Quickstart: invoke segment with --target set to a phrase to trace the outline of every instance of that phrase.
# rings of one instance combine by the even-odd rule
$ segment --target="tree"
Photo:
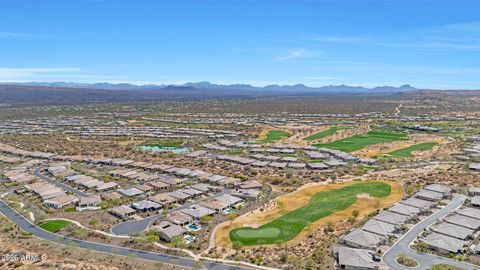
[[[292,169],[288,169],[285,174],[285,177],[288,179],[292,178],[294,173]]]
[[[146,237],[149,242],[152,243],[158,242],[160,240],[158,235],[152,234],[148,235]]]
[[[314,261],[310,258],[309,258],[306,263],[305,269],[306,268],[308,270],[314,270]]]
[[[239,249],[240,251],[243,247],[243,243],[239,241],[234,241],[232,244],[232,248],[238,251]]]
[[[333,232],[334,230],[333,224],[330,220],[328,223],[327,221],[326,227],[326,231],[329,232]]]
[[[352,216],[355,218],[357,218],[359,215],[360,214],[358,210],[353,210],[352,212]]]
[[[427,244],[423,242],[419,242],[417,245],[417,246],[420,250],[422,252],[426,252],[428,248],[428,244]]]
[[[317,248],[314,250],[313,257],[317,263],[322,263],[327,255],[328,255],[326,251],[324,249],[320,248]]]
[[[171,240],[171,244],[176,248],[182,248],[186,245],[185,244],[184,240],[182,236],[173,236]]]
[[[105,209],[109,208],[109,202],[107,201],[101,201],[100,203],[100,207],[103,209]]]
[[[213,218],[212,216],[204,216],[200,218],[200,223],[203,224],[207,224],[214,219]]]
[[[230,213],[232,214],[228,214],[228,218],[230,222],[230,225],[232,223],[234,219],[238,216],[236,213]]]
[[[92,218],[89,220],[89,224],[95,228],[99,221],[99,219],[97,218]]]

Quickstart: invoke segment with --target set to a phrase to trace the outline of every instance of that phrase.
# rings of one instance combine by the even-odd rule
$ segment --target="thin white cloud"
[[[309,53],[307,50],[303,49],[295,49],[297,50],[292,50],[290,51],[285,55],[277,57],[277,60],[283,61],[295,59],[302,58],[306,57]]]
[[[95,74],[89,71],[80,68],[64,67],[58,67],[52,68],[48,67],[32,68],[16,68],[0,67],[0,82],[14,82],[37,81],[65,81],[88,82],[108,81],[117,80],[125,80],[128,78],[124,76]]]
[[[47,38],[56,37],[51,35],[32,34],[27,33],[11,32],[0,32],[0,38]]]
[[[473,44],[453,42],[435,42],[432,41],[428,42],[387,42],[378,43],[376,44],[381,45],[395,47],[402,47],[422,49],[428,49],[451,50],[480,50],[480,44]]]
[[[427,28],[415,29],[406,33],[396,33],[390,36],[342,36],[313,34],[302,39],[304,40],[316,43],[359,43],[377,46],[400,47],[418,49],[454,50],[465,51],[480,50],[480,21],[476,22],[467,22],[454,24],[442,25]]]
[[[20,77],[24,77],[35,76],[45,74],[56,74],[60,73],[77,72],[82,70],[78,68],[70,68],[66,67],[58,68],[12,68],[0,67],[0,79],[16,78]]]

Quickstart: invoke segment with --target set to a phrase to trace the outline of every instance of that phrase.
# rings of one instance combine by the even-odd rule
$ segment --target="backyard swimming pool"
[[[140,148],[138,149],[145,151],[165,152],[172,152],[178,154],[182,154],[189,153],[189,149],[185,147],[173,147],[155,146],[142,145],[138,147]]]
[[[225,212],[223,213],[228,214],[234,214],[235,212],[235,210],[231,208],[229,208],[223,211]]]
[[[191,225],[187,225],[186,228],[189,231],[197,231],[201,229],[201,226],[199,225],[193,224],[189,224]]]
[[[197,238],[191,235],[185,235],[184,238],[185,243],[189,244],[193,242],[193,241]]]

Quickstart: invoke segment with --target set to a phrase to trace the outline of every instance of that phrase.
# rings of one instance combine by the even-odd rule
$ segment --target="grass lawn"
[[[54,233],[59,231],[70,224],[71,224],[71,222],[64,220],[54,220],[50,221],[46,221],[38,226],[46,230]]]
[[[423,151],[430,150],[435,146],[438,144],[435,142],[426,142],[428,143],[423,143],[414,145],[388,153],[388,155],[396,157],[406,158],[410,157],[414,157],[415,156],[411,153],[414,151]]]
[[[324,161],[322,160],[308,160],[308,163],[321,163]]]
[[[65,208],[64,211],[67,212],[76,212],[76,208],[74,207],[68,207],[70,208]]]
[[[338,126],[340,127],[331,127],[330,129],[322,131],[319,132],[304,138],[303,140],[310,141],[312,141],[324,138],[325,137],[333,135],[339,130],[345,129],[349,129],[351,127],[344,127]]]
[[[259,141],[261,143],[268,143],[272,142],[285,138],[289,137],[290,135],[289,133],[284,131],[278,130],[269,130],[269,131],[265,138]]]
[[[309,203],[274,220],[257,228],[247,227],[239,228],[235,229],[230,232],[230,238],[232,242],[237,241],[241,242],[244,246],[248,246],[264,244],[275,244],[285,242],[292,239],[311,223],[339,211],[346,209],[354,204],[357,201],[356,194],[367,193],[374,197],[381,198],[389,196],[391,192],[391,185],[381,182],[369,181],[367,182],[361,182],[344,187],[339,189],[319,192],[312,196]]]
[[[343,151],[348,152],[359,150],[367,146],[383,143],[386,143],[403,140],[406,140],[406,135],[401,133],[397,133],[380,131],[370,131],[363,135],[356,135],[339,140],[326,144],[316,144],[315,147],[324,147]]]

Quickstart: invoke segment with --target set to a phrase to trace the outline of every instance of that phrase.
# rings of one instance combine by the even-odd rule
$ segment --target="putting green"
[[[282,243],[291,240],[301,232],[306,227],[317,220],[348,208],[356,202],[358,194],[368,193],[372,197],[381,198],[389,196],[391,192],[391,186],[387,183],[375,181],[369,181],[365,182],[361,182],[333,190],[319,192],[313,195],[307,204],[257,228],[247,227],[233,229],[230,233],[230,239],[232,242],[237,241],[241,242],[244,246],[249,246],[263,244],[273,244]]]

